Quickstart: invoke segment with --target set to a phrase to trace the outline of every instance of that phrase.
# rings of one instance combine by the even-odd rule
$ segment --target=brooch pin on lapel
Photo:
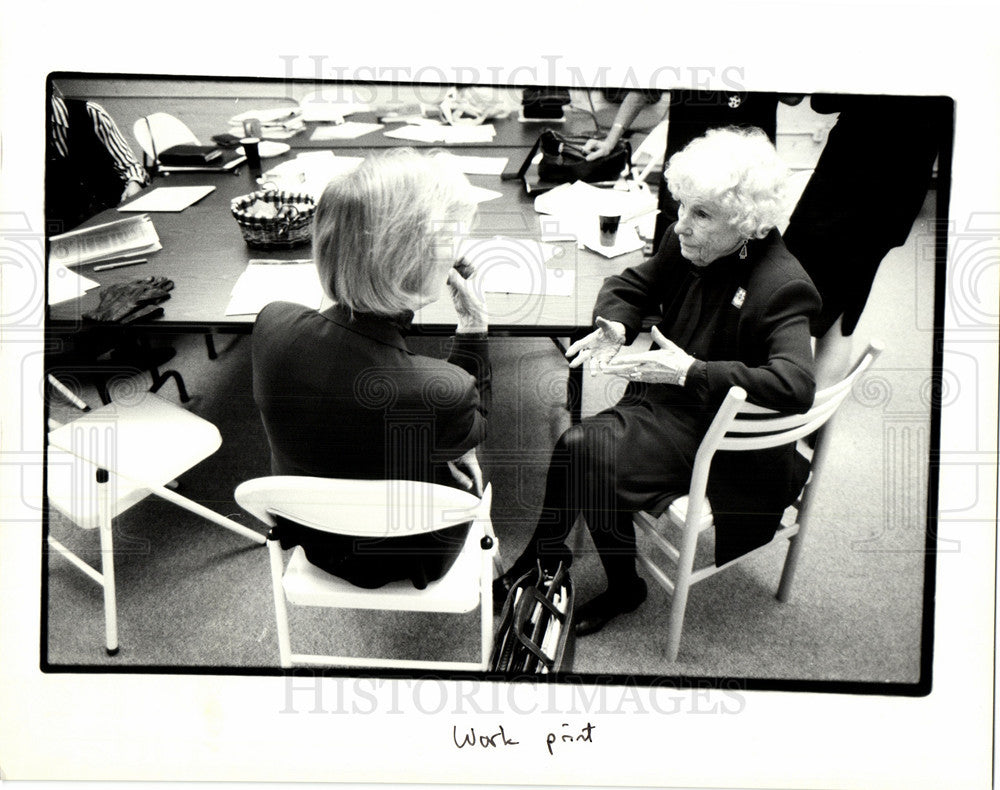
[[[747,293],[745,289],[739,286],[732,300],[732,305],[739,309],[743,306]]]

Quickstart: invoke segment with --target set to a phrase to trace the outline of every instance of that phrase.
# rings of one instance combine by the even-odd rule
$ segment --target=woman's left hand
[[[659,384],[679,384],[686,375],[694,361],[693,357],[663,335],[657,328],[653,327],[651,331],[652,337],[659,349],[628,356],[619,356],[612,362],[604,366],[604,371],[634,381]]]
[[[469,264],[463,260],[458,263],[462,268],[452,268],[448,274],[447,281],[453,304],[459,319],[457,329],[458,333],[481,333],[488,331],[488,308],[483,299],[476,293],[476,289],[470,281],[475,275],[475,269]]]
[[[120,199],[120,204],[136,195],[143,189],[143,185],[137,181],[131,180],[127,182],[127,183]]]
[[[454,479],[464,488],[481,497],[483,492],[483,477],[481,468],[479,464],[475,448],[471,448],[458,458],[453,461],[448,461],[447,465]]]

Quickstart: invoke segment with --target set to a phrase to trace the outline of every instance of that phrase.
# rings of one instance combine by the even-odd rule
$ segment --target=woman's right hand
[[[447,281],[453,304],[458,315],[457,332],[462,334],[473,333],[485,333],[488,329],[488,310],[485,302],[476,292],[473,282],[476,273],[467,262],[462,261],[463,271],[471,272],[468,277],[463,277],[458,268],[452,268],[449,272]]]
[[[591,376],[595,376],[600,370],[616,356],[624,343],[626,335],[624,325],[616,321],[609,321],[599,316],[596,319],[597,329],[593,332],[571,345],[566,352],[566,357],[570,359],[569,367],[576,368],[589,359]]]

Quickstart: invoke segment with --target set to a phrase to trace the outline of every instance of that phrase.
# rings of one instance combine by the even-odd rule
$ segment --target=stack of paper
[[[575,272],[563,267],[547,267],[547,262],[563,253],[561,247],[532,240],[498,236],[486,239],[465,239],[459,247],[458,254],[472,265],[476,271],[475,275],[484,292],[543,295],[548,296],[570,296],[574,293]]]
[[[334,178],[350,172],[362,161],[363,157],[337,156],[332,151],[301,152],[295,158],[279,164],[265,172],[260,180],[261,184],[273,185],[277,189],[293,192],[304,192],[318,199],[329,182]]]
[[[324,296],[315,265],[308,259],[290,260],[259,259],[251,261],[232,289],[230,301],[226,311],[226,316],[239,315],[255,316],[266,304],[277,301],[293,302],[318,310],[324,302]]]
[[[163,249],[149,215],[141,215],[50,237],[49,264],[56,265],[73,266],[128,256],[142,255]]]

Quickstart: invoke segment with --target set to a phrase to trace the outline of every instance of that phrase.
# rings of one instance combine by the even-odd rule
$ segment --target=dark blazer
[[[411,315],[397,321],[371,315],[355,314],[336,306],[320,312],[295,304],[276,302],[265,307],[258,316],[253,333],[253,390],[271,448],[271,465],[273,474],[372,479],[405,479],[456,485],[445,464],[479,444],[485,437],[491,385],[487,337],[457,334],[447,361],[411,353],[403,337]],[[357,562],[345,553],[347,546],[332,548],[329,538],[317,538],[285,525],[283,546],[302,544],[311,562],[366,587],[425,572],[402,560],[394,567],[383,550],[376,562]],[[419,586],[437,575],[433,569],[427,578],[413,579]]]
[[[491,390],[488,345],[485,337],[456,335],[448,361],[413,354],[407,347],[403,334],[408,324],[370,315],[354,314],[337,306],[318,312],[293,303],[271,303],[260,312],[253,331],[253,392],[270,442],[273,474],[434,481],[436,470],[484,440]]]
[[[661,509],[671,499],[687,491],[695,452],[723,397],[734,384],[745,388],[752,403],[791,413],[807,411],[815,395],[814,367],[808,321],[820,308],[820,298],[808,276],[786,249],[776,230],[763,239],[749,241],[746,260],[734,253],[700,269],[682,258],[678,238],[671,228],[657,254],[647,261],[607,279],[599,295],[594,314],[625,324],[630,343],[651,315],[661,332],[695,358],[684,387],[631,383],[614,411],[629,425],[626,441],[632,455],[649,463],[662,481],[619,481],[621,500],[635,509]],[[720,563],[771,538],[782,512],[801,488],[805,472],[791,446],[757,453],[718,453],[713,463],[707,489],[717,525],[716,556]]]

